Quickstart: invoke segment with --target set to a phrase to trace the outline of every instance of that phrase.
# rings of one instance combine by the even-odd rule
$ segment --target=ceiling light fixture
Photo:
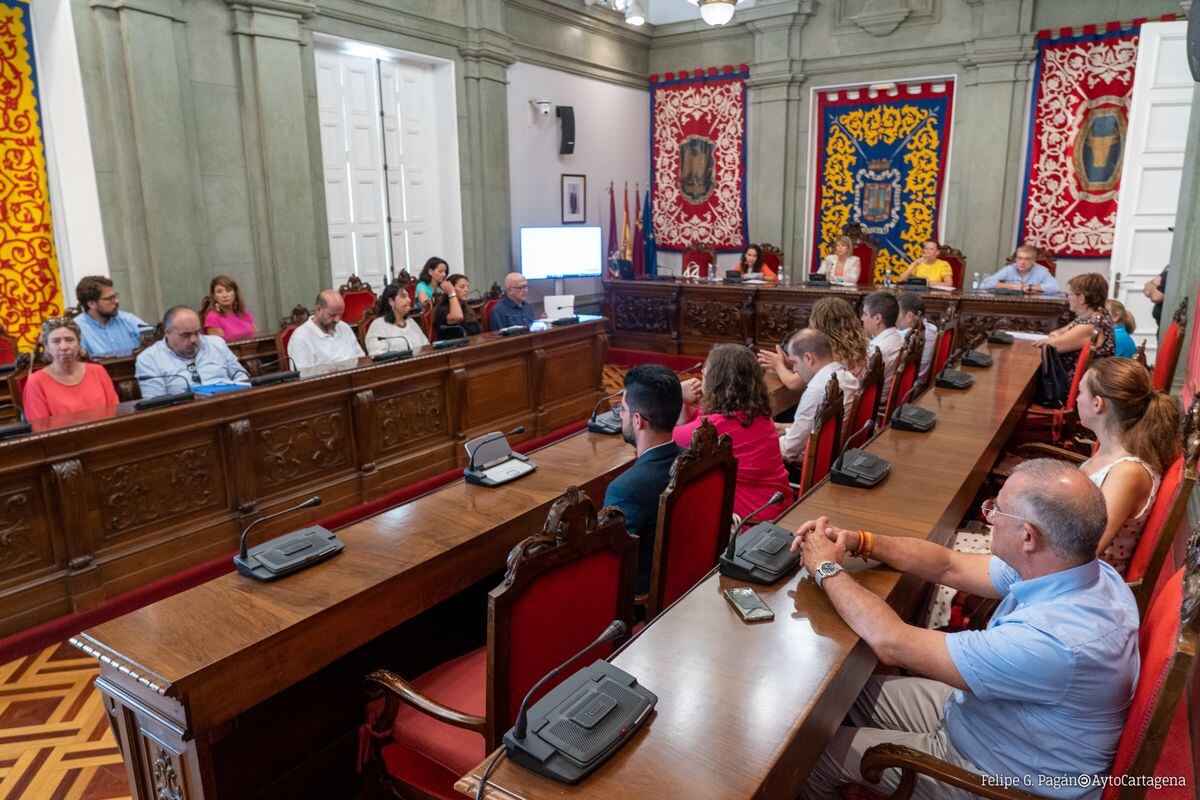
[[[625,20],[629,25],[636,26],[642,26],[645,22],[644,0],[629,0],[625,12]]]
[[[711,26],[722,26],[729,22],[734,15],[736,0],[699,0],[699,8],[702,19]]]

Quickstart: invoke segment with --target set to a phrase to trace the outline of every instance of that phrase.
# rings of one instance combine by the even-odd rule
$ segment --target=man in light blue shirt
[[[204,384],[231,383],[248,386],[250,376],[221,337],[202,335],[200,319],[194,310],[185,306],[176,306],[167,311],[164,320],[165,337],[137,355],[136,374],[143,399],[179,392]]]
[[[1017,248],[1013,263],[1007,265],[981,282],[980,289],[989,290],[998,288],[1019,290],[1028,293],[1059,293],[1060,289],[1054,277],[1046,267],[1036,263],[1037,249],[1028,245],[1022,245]]]
[[[138,347],[140,331],[151,327],[135,315],[119,310],[119,295],[115,290],[111,280],[103,276],[87,276],[80,280],[76,288],[76,297],[82,312],[75,319],[81,330],[84,349],[93,357],[118,356],[128,355]]]
[[[863,753],[875,744],[890,743],[909,746],[984,777],[982,785],[1005,785],[1056,798],[1100,798],[1100,777],[1108,775],[1139,673],[1138,616],[1135,600],[1118,573],[1094,555],[1108,518],[1102,493],[1083,473],[1060,461],[1039,458],[1020,465],[995,499],[984,503],[984,516],[993,525],[992,555],[969,555],[910,537],[890,537],[833,528],[825,517],[803,524],[792,547],[804,546],[803,562],[848,625],[886,662],[927,677],[873,676],[850,710],[851,726],[841,726],[810,774],[802,798],[836,797],[841,784],[864,782],[859,769]],[[1001,601],[986,630],[948,633],[908,625],[883,601],[839,567],[848,550],[933,582]],[[926,777],[919,777],[914,798],[965,798],[972,795]],[[886,770],[880,785],[890,792],[899,784],[898,770]]]

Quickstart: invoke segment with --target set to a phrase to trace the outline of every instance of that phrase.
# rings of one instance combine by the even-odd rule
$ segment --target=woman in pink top
[[[785,499],[759,513],[765,519],[781,513],[793,500],[770,409],[768,393],[761,369],[752,350],[739,345],[721,343],[711,350],[702,373],[702,380],[690,379],[682,384],[684,404],[679,422],[674,431],[674,441],[682,447],[689,447],[693,432],[705,417],[714,424],[718,433],[731,436],[738,469],[734,500],[734,514],[744,517],[767,501],[775,491],[783,491]]]
[[[25,416],[28,421],[100,407],[116,405],[119,401],[112,382],[105,369],[98,364],[81,361],[81,332],[76,323],[68,317],[60,317],[44,322],[41,343],[50,361],[48,366],[31,374],[24,388],[22,398]]]
[[[254,319],[251,313],[243,308],[237,283],[231,277],[220,275],[211,280],[209,295],[205,297],[200,314],[206,334],[220,336],[228,341],[248,338],[254,334]]]

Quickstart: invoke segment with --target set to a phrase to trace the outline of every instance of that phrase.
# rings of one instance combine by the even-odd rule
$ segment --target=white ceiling
[[[696,21],[700,19],[698,7],[685,0],[643,0],[646,6],[647,20],[650,24],[655,25],[679,22]],[[741,0],[736,7],[738,11],[755,6],[755,0]]]

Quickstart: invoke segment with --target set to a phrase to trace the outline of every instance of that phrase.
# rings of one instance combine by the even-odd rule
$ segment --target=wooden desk
[[[240,529],[256,515],[280,510],[316,493],[325,503],[306,518],[298,515],[262,525],[265,536],[376,498],[410,483],[465,465],[464,441],[481,433],[524,425],[528,439],[586,417],[601,392],[606,338],[601,319],[513,338],[481,333],[468,348],[425,352],[410,360],[361,366],[292,383],[226,394],[162,410],[134,413],[130,404],[36,422],[34,434],[0,444],[0,636],[70,612],[90,608],[115,595],[235,550]]]
[[[712,574],[646,627],[612,659],[660,697],[653,718],[623,749],[578,787],[554,783],[501,759],[491,777],[494,798],[715,798],[793,798],[877,663],[871,651],[844,623],[812,580],[792,576],[769,587],[754,587],[777,615],[772,623],[744,625],[721,595],[721,589],[741,583]],[[1008,348],[991,347],[996,363],[990,370],[972,370],[976,383],[968,392],[934,389],[917,403],[938,413],[936,428],[925,434],[886,430],[868,448],[891,462],[892,472],[882,485],[869,492],[826,483],[782,517],[780,524],[794,528],[820,514],[830,514],[838,525],[947,542],[1028,400],[1039,361],[1037,351],[1022,342]],[[857,574],[861,582],[905,615],[921,594],[920,582],[881,567]],[[472,794],[481,768],[476,767],[457,787]]]
[[[612,346],[682,354],[706,355],[714,344],[730,342],[769,347],[780,342],[787,334],[806,325],[813,306],[822,298],[830,295],[843,297],[858,309],[867,290],[805,285],[785,286],[711,283],[678,279],[665,281],[605,279],[604,314],[611,322]],[[931,290],[924,293],[927,317],[936,323],[953,303],[959,311],[961,333],[972,337],[997,327],[1046,333],[1070,322],[1065,295],[1003,296],[985,292],[944,292]]]

